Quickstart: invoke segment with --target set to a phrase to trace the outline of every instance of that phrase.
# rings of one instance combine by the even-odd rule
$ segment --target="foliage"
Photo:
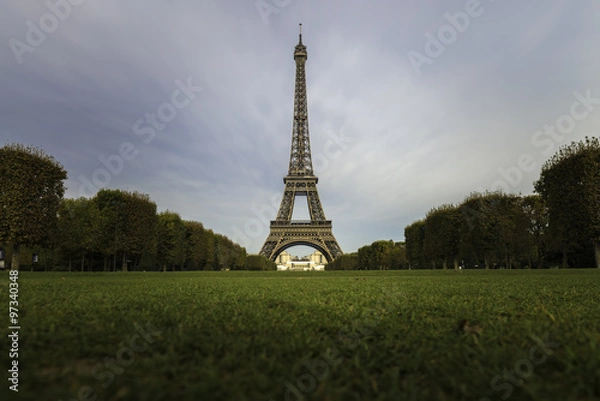
[[[411,268],[425,268],[426,263],[424,250],[423,249],[424,242],[425,224],[425,220],[418,220],[405,227],[404,231],[406,251],[407,260]]]
[[[239,245],[234,243],[226,236],[219,234],[214,234],[215,240],[215,244],[216,264],[217,268],[222,269],[226,268],[233,269],[243,269],[246,263],[246,252],[244,248]]]
[[[547,252],[550,247],[551,238],[549,234],[548,210],[544,201],[540,195],[530,195],[522,198],[522,205],[523,211],[529,224],[528,231],[530,235],[529,240],[533,247],[530,256],[533,260],[537,260],[537,268],[543,267]]]
[[[459,206],[445,205],[430,210],[425,219],[414,223],[405,228],[405,234],[407,253],[411,265],[420,268],[441,266],[445,268],[451,262],[454,268],[483,266],[487,268],[500,266],[508,268],[525,267],[540,267],[544,264],[546,253],[547,212],[542,199],[535,195],[524,197],[498,192],[488,193],[472,193]]]
[[[596,266],[600,268],[600,140],[594,137],[583,140],[563,147],[549,160],[543,166],[539,180],[535,184],[535,188],[545,201],[548,207],[550,230],[555,236],[561,246],[563,254],[563,265],[567,264],[569,254],[583,253],[590,254],[589,250],[594,247],[596,255]]]
[[[359,264],[358,253],[349,253],[341,255],[333,261],[325,265],[325,270],[358,270]]]
[[[465,217],[461,225],[462,243],[463,256],[467,258],[474,258],[478,264],[484,264],[487,269],[492,264],[511,268],[517,266],[529,257],[532,247],[529,228],[531,224],[522,207],[522,199],[515,195],[495,192],[483,194],[472,194],[461,204],[461,214]]]
[[[358,268],[361,269],[367,270],[373,258],[372,255],[372,249],[370,245],[366,245],[361,247],[357,250],[358,264]]]
[[[54,244],[50,247],[39,248],[22,246],[22,254],[26,257],[24,264],[33,269],[35,265],[29,262],[32,253],[42,253],[44,257],[44,267],[53,270],[72,270],[73,260],[77,259],[81,265],[79,270],[98,271],[118,270],[120,265],[120,270],[199,270],[246,269],[246,250],[226,237],[204,228],[201,223],[192,221],[183,221],[177,213],[168,211],[157,214],[155,204],[147,195],[133,192],[102,189],[93,198],[63,199],[59,207],[57,223],[54,234]],[[7,248],[6,257],[12,256],[12,250]]]
[[[186,230],[186,270],[200,270],[204,267],[203,263],[204,257],[204,252],[202,248],[204,242],[203,241],[205,230],[202,223],[194,221],[184,221],[184,225]]]
[[[454,263],[454,268],[458,268],[459,246],[460,239],[459,226],[460,217],[458,208],[452,205],[443,205],[429,211],[426,217],[426,222],[424,226],[423,245],[423,251],[428,257],[434,267],[439,261],[445,270],[449,261]]]
[[[246,261],[245,266],[247,270],[276,270],[276,264],[267,258],[261,255],[246,255]]]
[[[181,269],[185,262],[186,258],[187,245],[186,240],[187,231],[186,226],[178,214],[170,211],[166,211],[158,214],[157,241],[157,260],[165,272],[168,268],[174,271],[178,266],[181,271]]]
[[[64,256],[68,258],[68,269],[71,270],[72,260],[73,256],[77,257],[81,257],[81,271],[84,271],[85,258],[86,254],[96,249],[98,245],[100,225],[100,218],[99,211],[96,203],[88,199],[82,197],[78,199],[64,199],[60,205],[58,215],[58,228],[57,233],[58,237],[57,242]]]
[[[130,261],[137,265],[143,253],[156,254],[157,238],[157,226],[158,220],[156,212],[156,204],[145,194],[115,190],[101,189],[96,195],[94,199],[99,210],[101,223],[100,236],[101,247],[105,254],[121,255],[122,260],[121,268],[124,272],[128,270]]]
[[[376,241],[369,245],[364,246],[358,249],[357,255],[358,263],[358,268],[368,270],[372,269],[385,270],[393,270],[406,268],[408,267],[405,244],[402,242],[395,242],[392,240],[379,240],[381,241]]]
[[[8,144],[0,149],[0,244],[12,244],[13,252],[13,258],[12,269],[18,269],[20,264],[19,249],[20,245],[48,245],[53,237],[53,231],[57,224],[57,214],[60,202],[64,193],[64,187],[63,180],[67,179],[67,174],[63,167],[53,158],[40,149],[19,144]]]

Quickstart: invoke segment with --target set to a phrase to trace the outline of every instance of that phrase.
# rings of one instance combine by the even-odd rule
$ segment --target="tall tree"
[[[405,227],[404,231],[406,254],[407,260],[411,267],[421,268],[425,268],[425,261],[423,249],[423,245],[425,224],[425,220],[419,220]]]
[[[450,205],[443,205],[429,211],[426,217],[425,224],[423,244],[423,250],[427,258],[435,265],[436,261],[441,261],[442,267],[446,270],[448,262],[452,262],[455,269],[458,269],[459,247],[460,236],[459,233],[459,224],[460,216],[457,207]]]
[[[214,233],[214,251],[215,259],[214,270],[219,270],[224,268],[226,264],[228,257],[228,249],[227,238],[220,234]]]
[[[461,217],[460,226],[461,240],[460,238],[461,255],[465,256],[469,259],[475,260],[476,265],[480,265],[482,261],[486,269],[493,263],[495,254],[495,241],[493,228],[495,211],[495,203],[490,194],[473,193],[467,197],[459,207]]]
[[[325,270],[357,270],[359,266],[358,259],[358,255],[355,251],[354,253],[348,253],[341,255],[334,260],[325,265]]]
[[[347,258],[339,257],[328,266],[328,270],[351,269],[357,269],[361,268],[368,269],[372,268],[381,270],[400,269],[406,266],[407,262],[405,243],[401,242],[395,242],[392,240],[379,240],[374,242],[370,245],[366,245],[358,249],[357,253],[353,254],[349,254]]]
[[[277,270],[276,264],[267,258],[261,255],[247,255],[245,262],[245,268],[248,270]]]
[[[104,255],[105,263],[105,267],[109,257],[112,257],[112,270],[115,271],[117,267],[117,260],[118,252],[122,250],[120,239],[122,235],[122,228],[124,224],[124,216],[125,195],[122,191],[102,189],[95,196],[93,200],[99,212],[99,221],[98,250]]]
[[[528,253],[529,263],[529,267],[531,267],[531,258],[536,262],[537,268],[542,268],[546,257],[548,245],[548,214],[546,205],[540,195],[530,195],[522,198],[522,206],[524,213],[527,218],[528,224],[529,242],[532,250]]]
[[[205,250],[204,246],[205,242],[205,230],[202,223],[194,221],[183,221],[186,229],[186,260],[187,268],[191,270],[198,270],[203,269],[205,258],[204,254]]]
[[[157,238],[156,232],[158,219],[156,212],[156,204],[150,200],[148,195],[127,191],[102,189],[96,195],[94,199],[98,206],[101,222],[100,247],[105,254],[113,253],[113,268],[116,268],[118,254],[122,256],[121,269],[127,272],[129,257],[138,264],[143,253],[156,254]]]
[[[61,250],[68,258],[68,270],[71,271],[72,261],[72,256],[77,256],[81,257],[81,271],[83,271],[86,254],[96,249],[97,247],[99,224],[99,217],[96,205],[92,200],[82,197],[78,199],[64,199],[61,203],[58,214],[58,231],[57,229],[58,244]]]
[[[215,237],[214,232],[210,229],[205,229],[202,233],[200,242],[201,264],[203,270],[214,270],[216,265],[215,250]]]
[[[530,222],[528,217],[523,208],[523,202],[521,197],[510,194],[503,194],[499,195],[494,195],[495,207],[493,213],[493,227],[495,230],[495,244],[497,257],[507,268],[520,267],[523,260],[528,260],[533,248],[532,235],[530,231]]]
[[[234,252],[233,259],[233,268],[236,269],[241,269],[245,267],[245,261],[247,257],[247,252],[245,248],[238,244],[234,244],[233,246]]]
[[[0,148],[0,243],[12,244],[12,269],[18,270],[20,265],[20,255],[19,250],[22,245],[30,246],[42,245],[50,239],[51,232],[49,228],[56,227],[58,209],[64,193],[64,181],[68,175],[60,163],[40,149],[19,144],[10,144]]]
[[[357,251],[359,268],[362,269],[369,270],[371,265],[373,265],[373,251],[371,245],[367,245],[360,247]]]
[[[178,265],[181,270],[185,262],[187,248],[186,235],[186,226],[177,213],[166,211],[158,214],[157,260],[165,272],[169,266],[174,271]]]
[[[393,270],[402,269],[406,268],[408,264],[406,253],[406,246],[404,242],[396,242],[393,247],[391,251],[390,260],[391,258],[391,264],[390,268]]]
[[[504,265],[508,268],[519,265],[521,260],[527,260],[532,248],[530,228],[530,222],[524,209],[522,200],[519,196],[497,192],[483,194],[477,193],[469,195],[459,207],[460,221],[460,251],[462,256],[472,260],[479,264],[483,261],[486,268],[493,264]]]
[[[393,240],[385,241],[387,240],[381,240],[373,242],[370,246],[371,250],[371,264],[376,268],[380,270],[386,270],[391,269],[392,261],[392,254],[394,246]]]
[[[567,266],[567,256],[569,252],[581,252],[591,248],[595,255],[596,266],[600,269],[600,140],[595,137],[586,137],[583,141],[575,142],[563,147],[549,160],[543,166],[539,180],[535,184],[535,188],[545,201],[548,208],[550,229],[555,233],[562,245],[563,257],[563,267]]]

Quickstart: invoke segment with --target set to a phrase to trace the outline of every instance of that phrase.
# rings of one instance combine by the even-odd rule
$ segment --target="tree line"
[[[406,243],[407,258],[412,268],[434,268],[485,267],[542,267],[547,256],[547,241],[544,242],[548,218],[546,210],[540,196],[533,195],[524,197],[496,192],[483,194],[475,193],[470,195],[459,205],[446,204],[429,211],[424,219],[415,222],[406,227],[404,231]]]
[[[101,189],[93,198],[63,199],[66,172],[56,160],[39,149],[18,144],[9,144],[0,149],[0,218],[0,259],[10,263],[12,269],[19,269],[21,263],[32,266],[36,263],[46,270],[106,271],[151,270],[173,271],[178,270],[204,270],[239,269],[268,270],[275,269],[275,264],[261,256],[247,254],[245,249],[224,236],[204,227],[200,222],[183,220],[178,213],[171,211],[157,213],[157,205],[145,194],[119,190]]]
[[[600,267],[600,141],[596,138],[588,138],[563,147],[543,165],[540,177],[534,184],[536,195],[520,196],[498,192],[473,193],[457,205],[447,204],[431,209],[424,218],[407,226],[404,231],[408,264],[414,268],[454,268],[465,267],[540,268],[553,266],[572,267]]]
[[[353,253],[343,254],[325,266],[325,270],[395,270],[408,268],[408,262],[406,256],[406,248],[404,242],[395,242],[392,240],[380,240],[374,242],[370,245],[363,246]]]
[[[275,263],[256,255],[246,255],[246,250],[226,237],[203,227],[202,223],[182,220],[177,213],[169,211],[158,213],[156,205],[147,195],[119,190],[101,189],[93,198],[63,199],[66,172],[56,160],[39,149],[11,143],[0,150],[0,259],[12,260],[11,267],[18,269],[21,259],[30,260],[36,253],[46,269],[87,270],[205,270],[234,269],[275,270]],[[328,270],[427,268],[541,268],[560,265],[564,267],[600,267],[600,142],[598,138],[588,138],[563,147],[542,166],[540,177],[534,184],[535,194],[524,196],[498,192],[472,193],[459,204],[445,204],[430,210],[423,219],[414,222],[404,228],[405,242],[377,241],[359,248],[357,252],[343,255],[326,265]]]
[[[405,242],[377,241],[359,248],[357,252],[343,255],[327,265],[326,270],[391,269],[503,268],[546,268],[555,266],[570,267],[600,267],[600,142],[598,138],[585,138],[585,140],[564,146],[542,166],[540,177],[534,184],[535,194],[524,196],[499,192],[471,193],[459,204],[445,204],[430,210],[423,219],[414,222],[404,228]]]

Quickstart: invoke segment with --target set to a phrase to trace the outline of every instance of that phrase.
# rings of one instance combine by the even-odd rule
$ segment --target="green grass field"
[[[508,271],[451,271],[287,272],[94,273],[19,273],[19,394],[7,391],[10,384],[4,377],[0,398],[27,400],[276,400],[600,400],[600,270]],[[2,273],[1,297],[8,306],[8,272]],[[4,345],[0,359],[5,376],[10,362]]]

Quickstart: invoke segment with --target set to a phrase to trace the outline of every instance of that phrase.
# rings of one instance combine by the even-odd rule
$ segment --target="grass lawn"
[[[0,360],[4,374],[0,398],[26,400],[274,400],[600,400],[600,270],[502,271],[238,272],[122,273],[19,273],[19,394],[9,391],[6,375],[11,363],[4,345]],[[4,305],[8,305],[8,273],[4,272],[0,292]],[[7,346],[8,313],[5,308],[4,342]]]

